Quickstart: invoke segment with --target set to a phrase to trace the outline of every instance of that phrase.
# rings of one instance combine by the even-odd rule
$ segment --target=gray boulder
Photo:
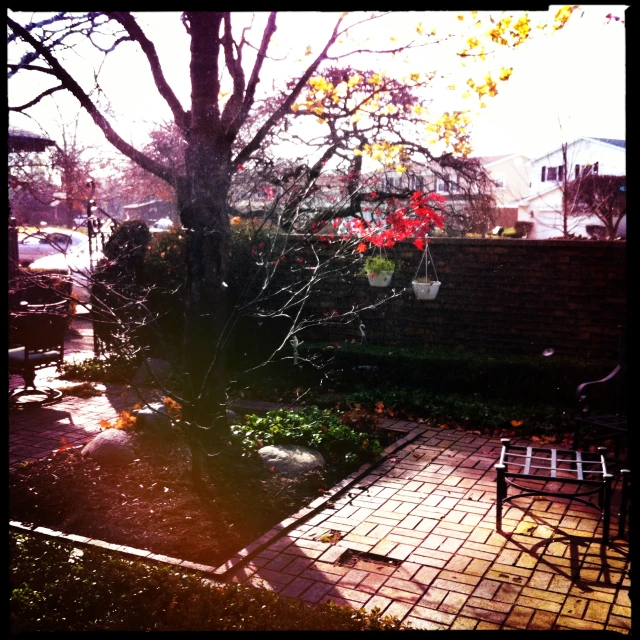
[[[300,473],[311,469],[325,466],[325,462],[323,457],[319,452],[303,446],[290,444],[288,445],[271,445],[261,448],[258,453],[267,469],[273,467],[276,472],[289,473]]]
[[[106,429],[90,441],[82,450],[82,455],[90,457],[103,464],[112,465],[119,465],[131,463],[135,458],[135,454],[130,435],[123,430],[113,429]]]
[[[172,424],[166,408],[162,403],[153,403],[148,406],[133,412],[136,418],[136,429],[152,435],[167,436],[172,433]]]
[[[133,379],[134,385],[149,385],[155,382],[154,378],[150,375],[149,370],[153,373],[158,380],[164,383],[167,382],[173,373],[173,366],[167,361],[156,358],[147,358],[146,361],[141,363]]]

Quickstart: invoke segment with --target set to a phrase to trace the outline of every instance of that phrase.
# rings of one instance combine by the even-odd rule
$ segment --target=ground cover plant
[[[231,433],[233,437],[240,440],[245,451],[249,452],[257,450],[263,446],[281,444],[296,444],[306,446],[320,451],[331,461],[346,464],[364,462],[373,459],[381,454],[383,448],[379,439],[382,434],[374,425],[372,430],[363,430],[362,423],[356,424],[355,428],[344,422],[338,414],[311,405],[295,410],[280,409],[268,412],[264,417],[254,414],[248,415],[243,424],[231,426]]]
[[[86,358],[80,361],[66,361],[61,364],[59,378],[63,380],[78,381],[113,382],[120,383],[129,379],[133,376],[139,363],[137,359],[132,359],[125,355],[116,353],[112,353],[101,357],[95,357]]]
[[[78,546],[57,540],[10,531],[10,629],[13,634],[41,631],[118,631],[327,630],[396,630],[402,627],[398,620],[375,612],[355,611],[348,607],[327,604],[311,607],[268,590],[231,584],[215,585],[183,571],[126,560],[98,549]]]

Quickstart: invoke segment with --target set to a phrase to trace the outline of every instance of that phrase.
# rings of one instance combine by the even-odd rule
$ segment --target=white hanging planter
[[[432,300],[436,298],[441,284],[439,281],[427,281],[423,279],[416,279],[412,281],[412,287],[417,299],[422,300]]]
[[[424,253],[412,282],[412,287],[415,295],[418,300],[434,300],[438,294],[441,283],[437,278],[437,275],[431,254],[430,253],[429,246],[425,241],[425,248]],[[428,268],[430,261],[436,279],[431,278],[428,273]],[[424,276],[418,276],[423,260],[425,264]]]
[[[394,271],[382,271],[379,273],[368,273],[367,276],[370,285],[374,287],[387,287],[391,282],[393,275]]]
[[[386,250],[383,255],[384,248],[380,248],[378,255],[374,255],[370,257],[365,261],[365,265],[362,272],[366,276],[370,286],[377,287],[386,287],[390,285],[395,269],[395,262],[386,257]]]

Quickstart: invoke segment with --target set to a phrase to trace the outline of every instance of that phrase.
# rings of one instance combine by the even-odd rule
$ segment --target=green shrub
[[[465,426],[472,426],[477,429],[506,430],[513,428],[512,421],[522,422],[518,432],[523,435],[546,432],[561,433],[573,430],[574,413],[560,407],[528,403],[506,402],[484,398],[477,394],[439,393],[427,390],[402,387],[387,387],[361,389],[345,394],[346,401],[367,406],[371,410],[381,402],[386,410],[390,410],[397,415],[425,418],[439,422],[449,422]]]
[[[232,436],[239,442],[244,450],[249,452],[268,445],[287,444],[298,444],[318,450],[328,455],[330,459],[349,464],[365,461],[379,455],[382,451],[382,446],[374,433],[361,432],[344,423],[337,414],[310,405],[295,411],[281,409],[269,412],[263,417],[254,414],[248,415],[243,425],[232,425],[231,430]]]
[[[60,379],[76,381],[117,382],[122,382],[132,377],[137,369],[138,363],[138,359],[132,359],[121,353],[108,355],[103,358],[96,357],[88,358],[78,362],[70,361],[64,361],[61,367]]]
[[[134,268],[143,262],[151,236],[147,224],[141,220],[131,220],[123,223],[117,227],[107,242],[104,248],[104,254],[110,261],[119,263],[120,268],[132,267]]]
[[[555,355],[551,357],[540,356],[491,355],[474,351],[443,348],[405,348],[386,346],[352,344],[345,342],[338,348],[326,349],[327,343],[304,343],[299,351],[307,357],[323,355],[336,374],[334,383],[345,391],[353,390],[365,377],[370,385],[388,387],[393,386],[427,390],[440,393],[479,394],[483,398],[516,404],[523,398],[526,402],[561,406],[568,409],[576,407],[575,392],[578,383],[600,379],[615,366],[615,362],[573,358]],[[365,367],[378,373],[363,374]]]
[[[12,532],[10,537],[10,630],[13,634],[43,631],[123,631],[326,630],[396,630],[402,628],[397,619],[381,615],[378,610],[371,613],[332,604],[323,604],[312,607],[269,590],[232,584],[216,586],[190,573],[162,566],[148,565],[142,562],[125,560],[98,549],[88,547],[80,549],[69,543],[37,536]]]

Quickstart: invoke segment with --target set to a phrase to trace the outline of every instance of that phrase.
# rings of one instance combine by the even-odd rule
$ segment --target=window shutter
[[[580,172],[580,165],[576,164],[575,167],[575,176],[576,180],[579,176]]]
[[[599,172],[599,162],[595,162],[593,171],[594,171],[595,174],[598,174]]]
[[[546,178],[546,168],[547,167],[543,166],[541,172],[541,181],[544,182]]]
[[[558,167],[558,177],[559,181],[562,181],[564,178],[564,165],[562,165]]]

